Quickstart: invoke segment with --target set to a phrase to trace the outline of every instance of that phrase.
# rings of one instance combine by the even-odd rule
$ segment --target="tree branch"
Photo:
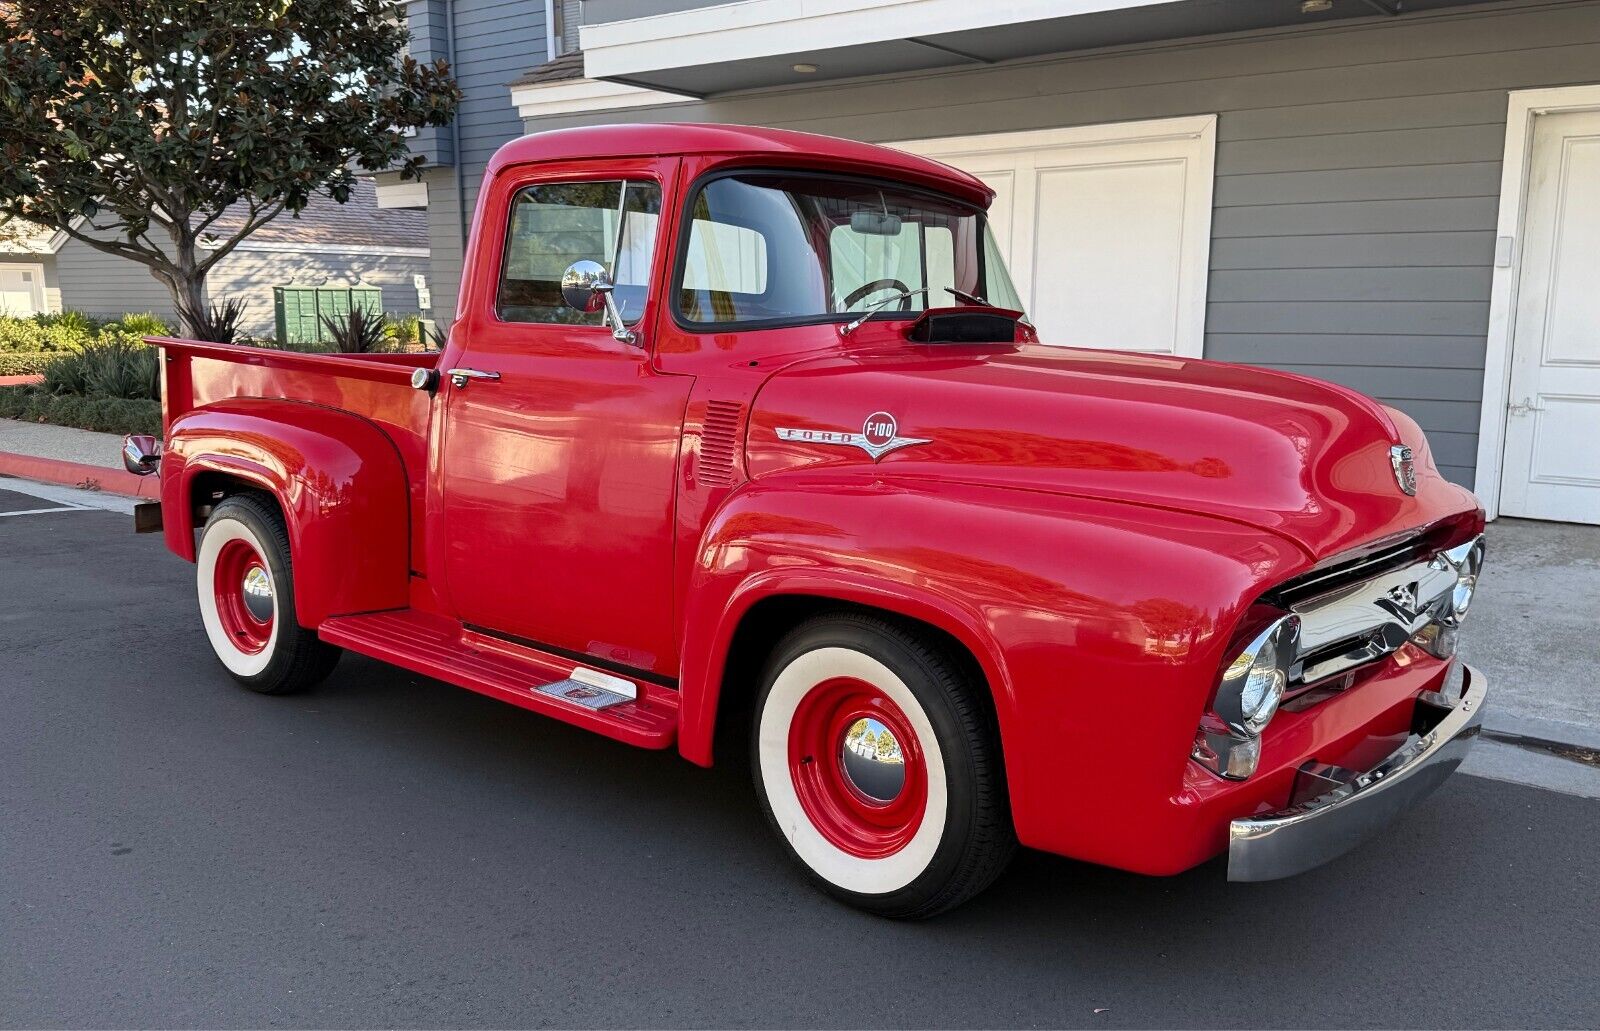
[[[252,217],[228,240],[218,246],[206,260],[198,264],[197,268],[202,273],[209,270],[214,264],[229,253],[245,238],[279,214],[284,209],[284,201],[279,201],[270,206],[270,212],[258,218]]]
[[[157,250],[147,251],[118,241],[102,239],[83,233],[71,226],[60,226],[59,228],[69,236],[101,251],[138,262],[158,271],[170,275],[176,270],[165,254]]]

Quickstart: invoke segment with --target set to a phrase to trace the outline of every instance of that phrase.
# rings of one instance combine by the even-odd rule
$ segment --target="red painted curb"
[[[33,375],[0,376],[0,386],[6,386],[29,385],[42,382],[44,377],[40,374],[31,374]]]
[[[159,478],[155,476],[140,477],[123,470],[0,451],[0,475],[11,476],[58,484],[84,487],[88,489],[130,497],[153,500],[159,498]]]

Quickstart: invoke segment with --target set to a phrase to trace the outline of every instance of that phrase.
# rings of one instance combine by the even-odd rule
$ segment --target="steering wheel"
[[[906,293],[909,289],[905,283],[895,279],[879,279],[865,284],[852,291],[843,301],[843,309],[847,311],[855,304],[870,294],[887,290],[892,290],[898,293]],[[910,297],[902,299],[902,310],[910,310],[905,306],[909,304]]]

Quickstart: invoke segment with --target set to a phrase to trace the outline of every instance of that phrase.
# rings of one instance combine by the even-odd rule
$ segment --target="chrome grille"
[[[1436,652],[1453,648],[1453,635],[1461,614],[1457,609],[1458,587],[1466,576],[1475,581],[1482,554],[1481,536],[1463,544],[1314,596],[1290,602],[1289,609],[1301,617],[1300,643],[1291,679],[1298,686],[1309,686],[1388,656],[1412,639]]]

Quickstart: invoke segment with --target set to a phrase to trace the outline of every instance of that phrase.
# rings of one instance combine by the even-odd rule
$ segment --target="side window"
[[[582,313],[565,305],[559,292],[562,275],[573,262],[583,259],[599,262],[610,271],[615,285],[614,297],[626,323],[636,322],[643,313],[660,216],[660,189],[656,183],[637,181],[538,184],[521,189],[513,199],[497,301],[499,317],[514,322],[602,325],[602,313]]]

